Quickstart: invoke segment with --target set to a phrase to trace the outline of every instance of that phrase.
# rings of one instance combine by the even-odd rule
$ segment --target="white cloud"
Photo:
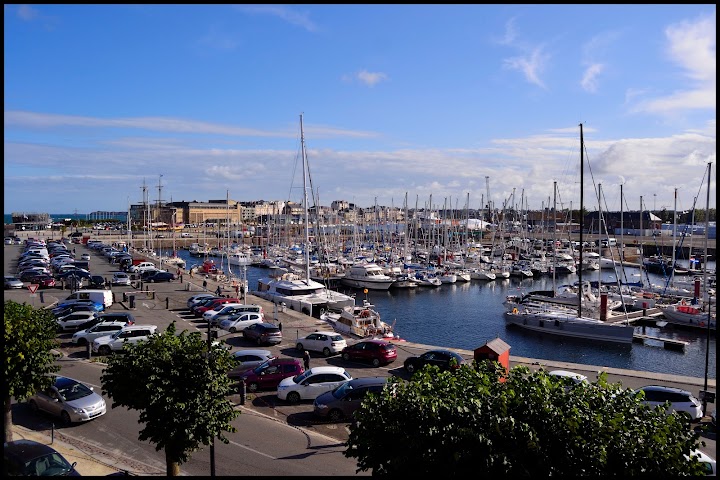
[[[685,76],[691,80],[689,88],[682,90],[677,90],[664,96],[643,101],[633,108],[632,112],[645,112],[665,114],[670,114],[684,110],[716,110],[716,26],[715,17],[706,17],[693,22],[685,21],[669,26],[665,31],[668,43],[667,54],[672,61],[680,66]]]
[[[370,72],[363,70],[356,74],[356,78],[361,82],[366,85],[372,87],[379,83],[388,79],[388,77],[385,73],[379,72]]]
[[[39,17],[39,11],[29,5],[24,4],[17,7],[17,16],[23,20],[30,21],[35,19]]]
[[[317,26],[309,18],[308,12],[302,13],[283,6],[269,5],[257,5],[255,6],[238,6],[237,8],[241,11],[253,14],[265,14],[277,17],[293,25],[299,26],[310,32],[314,32],[317,30]]]
[[[506,68],[521,71],[524,75],[527,81],[540,87],[545,88],[544,84],[540,78],[540,73],[542,73],[550,56],[542,52],[543,46],[537,46],[529,55],[509,58],[504,60],[503,63]]]
[[[581,85],[584,90],[593,93],[597,92],[598,84],[597,78],[604,69],[604,64],[593,64],[586,68],[586,69],[581,80]]]
[[[514,45],[515,40],[517,35],[515,29],[515,18],[513,17],[506,22],[505,27],[505,31],[503,37],[496,39],[495,42],[501,45]]]

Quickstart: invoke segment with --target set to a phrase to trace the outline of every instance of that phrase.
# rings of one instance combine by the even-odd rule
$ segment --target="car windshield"
[[[332,389],[332,394],[335,398],[339,399],[345,396],[349,391],[353,390],[353,386],[349,383],[351,382],[346,382],[337,387],[333,390]]]
[[[85,397],[94,393],[86,386],[78,382],[67,381],[65,382],[59,382],[55,385],[59,392],[66,401],[70,401]]]
[[[271,360],[272,359],[268,359],[253,369],[253,372],[256,374],[260,374],[269,364]]]
[[[343,339],[344,338],[340,335],[333,335],[328,337],[333,341],[342,341]]]
[[[298,384],[302,382],[307,378],[312,375],[312,371],[311,370],[307,370],[302,373],[294,377],[293,376],[293,381]]]
[[[72,470],[72,466],[59,454],[56,452],[52,452],[25,462],[24,467],[27,476],[58,476],[56,475],[63,476]],[[43,465],[43,469],[39,469],[39,465]]]

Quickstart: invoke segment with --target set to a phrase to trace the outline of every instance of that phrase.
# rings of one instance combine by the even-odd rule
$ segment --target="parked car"
[[[106,322],[100,321],[100,322],[86,329],[79,330],[72,335],[71,342],[74,344],[82,346],[86,345],[98,337],[110,335],[120,330],[127,325],[127,322],[119,321],[114,321]]]
[[[123,312],[113,312],[111,313],[105,313],[99,314],[94,318],[78,326],[78,330],[85,330],[102,323],[122,322],[126,325],[135,325],[135,319],[131,313]]]
[[[329,420],[335,422],[352,417],[352,414],[357,410],[368,393],[380,393],[386,384],[388,377],[363,377],[353,379],[337,387],[331,391],[322,394],[317,397],[313,404],[313,413],[320,418]]]
[[[5,280],[4,287],[6,289],[19,289],[23,288],[24,284],[21,280],[14,276],[10,276],[6,275],[5,277],[4,275],[4,282]]]
[[[213,309],[219,305],[227,303],[240,303],[240,299],[234,298],[218,297],[218,298],[200,306],[193,307],[192,309],[196,316],[202,317],[204,313],[208,310]]]
[[[47,275],[43,271],[33,270],[25,270],[18,275],[18,279],[23,282],[35,283],[35,279],[42,276]]]
[[[80,260],[89,261],[90,259],[90,255],[86,253],[83,253],[80,258],[82,259]]]
[[[85,422],[106,414],[106,403],[102,396],[93,392],[93,388],[71,378],[56,375],[53,385],[46,389],[36,393],[27,400],[33,412],[43,411],[55,416],[60,417],[64,424],[68,425],[74,422]]]
[[[250,349],[243,349],[235,351],[232,355],[233,359],[235,362],[235,366],[228,372],[228,376],[232,379],[239,379],[241,374],[260,365],[261,364],[271,359],[276,358],[270,350]]]
[[[96,312],[82,311],[84,312],[74,312],[62,317],[57,317],[56,320],[59,330],[64,332],[71,331],[75,331],[84,323],[97,318]]]
[[[263,308],[259,305],[236,303],[225,303],[203,313],[203,319],[210,322],[213,325],[217,325],[224,320],[233,317],[237,317],[244,313],[257,313],[264,319]]]
[[[422,369],[425,365],[432,365],[437,367],[442,371],[458,368],[463,364],[464,360],[462,356],[453,351],[442,349],[437,350],[430,350],[418,356],[412,356],[407,358],[404,363],[404,367],[407,372],[412,375],[417,371]]]
[[[146,277],[146,281],[151,283],[162,282],[169,282],[173,281],[177,279],[176,275],[170,272],[164,271],[160,271]]]
[[[347,345],[346,340],[338,333],[330,331],[317,331],[296,340],[296,349],[300,351],[306,350],[320,352],[326,357],[340,353]]]
[[[697,458],[698,462],[702,465],[705,476],[716,476],[716,460],[711,457],[700,450],[696,448],[691,454],[692,456]]]
[[[89,279],[88,280],[88,288],[94,288],[92,289],[100,288],[104,288],[105,286],[105,278],[99,275],[91,275]]]
[[[33,282],[39,285],[39,288],[51,288],[56,286],[56,280],[50,275],[42,275],[35,278]]]
[[[97,313],[95,306],[78,304],[79,305],[72,305],[62,308],[58,309],[54,309],[51,311],[56,319],[70,314],[74,312],[93,312]]]
[[[342,384],[352,380],[352,376],[342,367],[330,366],[319,366],[311,368],[296,376],[284,378],[277,386],[277,395],[279,399],[293,404],[297,403],[301,400],[313,400],[320,395],[334,389]]]
[[[187,301],[187,308],[190,309],[201,301],[207,300],[211,298],[220,298],[213,294],[205,292],[206,293],[201,293],[191,296]]]
[[[389,364],[395,361],[397,357],[396,347],[392,344],[386,341],[377,339],[371,339],[362,341],[344,348],[341,353],[343,360],[348,361],[352,360],[365,362],[369,362],[376,367],[385,364]]]
[[[282,379],[298,375],[304,372],[304,368],[301,360],[296,358],[283,357],[269,360],[255,368],[244,372],[240,375],[240,380],[245,382],[247,391],[251,392],[255,392],[262,389],[275,389]]]
[[[219,327],[224,330],[228,331],[231,333],[235,333],[239,331],[243,331],[247,328],[255,324],[259,324],[263,323],[263,319],[262,314],[254,313],[243,313],[226,319],[219,323]]]
[[[702,404],[693,394],[685,390],[679,388],[656,385],[648,385],[635,390],[635,392],[644,392],[644,403],[653,407],[661,406],[666,402],[670,402],[667,412],[681,412],[689,416],[692,421],[698,421],[703,417]]]
[[[242,330],[244,339],[254,341],[259,345],[267,344],[268,345],[278,344],[282,342],[282,332],[279,327],[273,324],[260,322],[252,324],[246,327]],[[248,314],[251,315],[258,315],[256,314]]]
[[[54,313],[67,307],[73,305],[83,305],[96,307],[95,308],[96,311],[103,311],[105,308],[104,303],[100,303],[93,300],[72,298],[74,299],[66,299],[59,302],[53,311]]]
[[[36,441],[25,439],[21,439],[4,443],[4,476],[82,476],[75,468],[77,462],[70,464],[65,457],[50,446]]]
[[[574,372],[563,370],[554,370],[547,373],[553,376],[558,377],[569,380],[572,384],[579,385],[585,385],[589,384],[587,376]]]
[[[131,280],[127,273],[123,272],[115,272],[111,280],[111,285],[124,286],[131,286]]]
[[[186,232],[182,232],[180,235],[181,238],[188,238],[192,236],[191,233]]]
[[[92,352],[101,355],[108,355],[112,353],[121,351],[127,343],[134,344],[148,339],[149,336],[155,334],[157,330],[157,326],[153,325],[132,325],[123,327],[121,330],[109,336],[105,336],[97,338],[92,342]]]

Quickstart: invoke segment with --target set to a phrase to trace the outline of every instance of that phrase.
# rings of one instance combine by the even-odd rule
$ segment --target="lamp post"
[[[215,458],[214,441],[213,437],[210,444],[210,476],[215,478]],[[208,354],[208,369],[210,360],[211,362],[212,343],[213,339],[212,338],[211,323],[208,318],[207,342]],[[212,397],[212,390],[211,392],[210,392]]]

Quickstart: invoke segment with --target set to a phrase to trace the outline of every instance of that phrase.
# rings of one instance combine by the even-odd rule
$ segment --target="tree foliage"
[[[4,341],[5,364],[4,368],[6,391],[4,417],[4,441],[12,441],[12,423],[11,402],[13,397],[18,401],[23,401],[36,392],[49,387],[53,381],[48,374],[58,372],[60,367],[54,363],[55,358],[51,350],[56,347],[57,324],[50,311],[35,308],[25,303],[21,304],[13,301],[6,301],[4,307]]]
[[[231,392],[232,382],[226,373],[233,367],[233,361],[228,350],[221,347],[213,347],[209,356],[207,342],[202,339],[199,332],[182,332],[176,335],[176,328],[173,322],[164,333],[153,335],[146,341],[126,346],[123,354],[111,356],[101,378],[103,393],[112,398],[112,408],[122,406],[140,411],[140,422],[146,425],[139,433],[139,441],[148,440],[156,445],[156,450],[164,449],[166,458],[168,475],[179,475],[179,465],[189,460],[189,453],[201,449],[201,445],[210,445],[216,437],[225,443],[230,442],[222,433],[237,431],[230,423],[239,415],[227,397]]]
[[[661,408],[653,409],[639,402],[642,393],[636,394],[618,384],[608,384],[605,372],[593,384],[573,386],[541,370],[532,374],[527,367],[517,366],[510,370],[504,383],[497,381],[505,372],[496,362],[475,362],[453,371],[441,372],[433,365],[415,373],[409,383],[394,377],[380,395],[369,395],[355,415],[355,421],[351,427],[346,456],[357,458],[359,471],[372,470],[373,474],[466,476],[486,475],[518,476],[649,475],[674,476],[684,474],[701,474],[699,462],[690,462],[685,456],[698,446],[699,434],[691,430],[689,420],[681,414],[666,414]]]

